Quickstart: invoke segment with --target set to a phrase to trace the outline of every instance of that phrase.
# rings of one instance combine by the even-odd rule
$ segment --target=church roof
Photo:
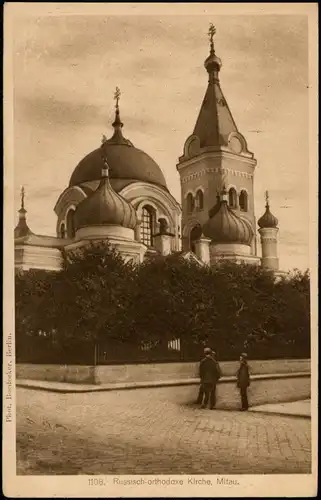
[[[129,140],[124,137],[122,132],[123,124],[121,121],[118,103],[120,94],[118,89],[116,93],[117,100],[115,118],[113,124],[114,132],[112,137],[108,140],[104,135],[102,145],[104,152],[104,156],[108,163],[110,171],[109,175],[111,179],[118,179],[132,182],[141,181],[158,185],[167,190],[166,182],[163,174],[160,168],[154,160],[142,150],[136,148]],[[79,185],[86,182],[100,179],[101,175],[101,171],[104,167],[101,152],[101,148],[99,147],[84,157],[75,168],[70,180],[69,186]]]
[[[205,63],[205,67],[209,75],[209,80],[206,92],[193,133],[200,138],[200,147],[217,146],[227,146],[230,133],[238,131],[232,115],[221,89],[219,79],[219,72],[222,65],[221,60],[216,56],[214,48],[213,37],[215,30],[213,26],[214,31],[211,32],[210,39],[210,54]]]
[[[44,247],[51,248],[62,248],[71,241],[67,239],[57,238],[53,236],[39,235],[35,234],[30,231],[27,235],[15,237],[14,244],[17,246],[23,245],[30,246]]]

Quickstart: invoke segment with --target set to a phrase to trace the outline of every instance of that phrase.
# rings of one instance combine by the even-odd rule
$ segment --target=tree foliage
[[[260,267],[222,262],[214,267],[200,266],[197,262],[186,260],[179,253],[164,257],[159,256],[138,266],[124,262],[122,257],[106,242],[92,244],[64,255],[63,270],[55,273],[32,271],[16,275],[16,331],[18,344],[23,345],[27,337],[45,337],[61,349],[78,349],[81,344],[90,350],[95,343],[102,345],[129,345],[133,349],[155,349],[179,338],[184,359],[196,357],[205,343],[217,351],[220,359],[233,359],[246,349],[252,358],[310,356],[310,284],[309,273],[295,270],[276,280],[273,273]]]

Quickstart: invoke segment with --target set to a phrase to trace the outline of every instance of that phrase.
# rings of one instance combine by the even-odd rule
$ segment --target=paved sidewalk
[[[273,404],[266,404],[250,408],[250,411],[268,413],[280,415],[296,416],[299,417],[311,418],[311,399],[306,399],[308,400],[303,400],[299,401],[283,403]]]
[[[74,393],[97,392],[114,391],[134,389],[148,388],[169,387],[174,386],[195,385],[199,385],[199,379],[193,378],[188,379],[168,380],[162,381],[140,382],[126,382],[106,384],[83,384],[63,382],[56,382],[35,380],[17,379],[16,384],[17,387],[42,390],[51,392],[64,393]],[[234,380],[234,377],[226,377],[229,378]]]
[[[147,388],[154,388],[180,386],[193,385],[199,385],[199,378],[186,378],[188,379],[165,380],[141,382],[125,382],[106,384],[86,384],[63,382],[59,382],[23,379],[16,379],[16,385],[17,387],[61,393],[74,393],[97,392],[117,390],[123,390]],[[292,372],[294,373],[268,374],[264,374],[252,375],[251,380],[265,380],[277,378],[311,377],[309,372]],[[235,376],[223,376],[218,383],[231,382],[235,382]]]

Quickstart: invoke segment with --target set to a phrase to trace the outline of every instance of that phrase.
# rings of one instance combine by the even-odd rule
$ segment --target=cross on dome
[[[119,105],[119,101],[121,96],[121,92],[119,88],[119,87],[116,86],[116,89],[114,93],[114,98],[116,101],[116,109],[117,109]]]
[[[210,41],[212,41],[214,36],[216,33],[216,29],[214,25],[212,24],[214,23],[210,23],[208,34],[210,39]]]
[[[21,209],[24,209],[24,205],[25,191],[24,186],[22,186],[21,189]]]
[[[265,194],[266,206],[269,206],[269,193],[266,189]]]
[[[214,51],[214,45],[213,38],[216,33],[216,29],[212,22],[210,24],[208,32],[208,36],[209,36],[211,52]]]

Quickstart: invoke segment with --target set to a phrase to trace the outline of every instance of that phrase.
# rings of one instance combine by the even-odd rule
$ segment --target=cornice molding
[[[205,175],[209,173],[211,173],[232,174],[233,176],[242,178],[251,179],[253,178],[253,173],[250,174],[245,172],[241,172],[237,170],[229,168],[214,167],[210,167],[205,169],[204,168],[202,169],[198,172],[191,174],[181,178],[181,183],[184,184],[190,181],[195,179],[199,179]]]

